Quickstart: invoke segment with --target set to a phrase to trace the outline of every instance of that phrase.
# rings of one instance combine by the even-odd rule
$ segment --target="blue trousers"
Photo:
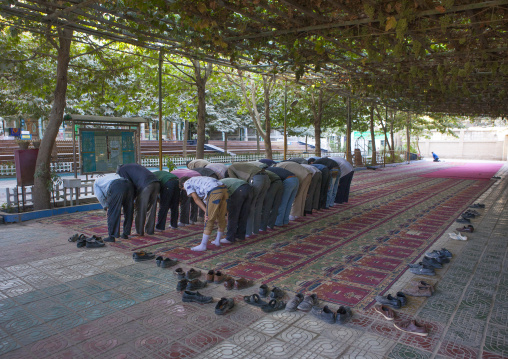
[[[289,217],[293,203],[295,199],[299,186],[299,181],[297,177],[290,177],[283,181],[283,192],[280,207],[279,205],[278,214],[275,224],[277,226],[281,226],[289,223]]]

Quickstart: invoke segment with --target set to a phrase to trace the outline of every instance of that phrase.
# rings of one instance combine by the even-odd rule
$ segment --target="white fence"
[[[81,187],[73,188],[66,188],[59,185],[56,185],[52,194],[52,198],[56,202],[63,202],[64,206],[66,206],[68,200],[72,206],[75,200],[78,205],[80,199],[93,198],[95,197],[94,190],[94,179],[81,180]],[[7,207],[12,207],[20,205],[24,202],[25,205],[33,205],[33,199],[32,194],[33,186],[27,186],[23,195],[21,188],[18,192],[18,187],[10,188],[6,188],[6,195]],[[22,200],[24,195],[24,201]]]

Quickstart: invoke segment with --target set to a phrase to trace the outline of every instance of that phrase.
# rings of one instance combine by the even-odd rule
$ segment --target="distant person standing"
[[[438,155],[433,152],[432,151],[433,161],[434,162],[440,162]]]
[[[136,212],[135,223],[136,233],[142,237],[146,233],[150,235],[154,234],[155,221],[156,217],[157,197],[160,190],[160,183],[156,176],[148,169],[136,163],[132,163],[128,164],[120,165],[117,170],[118,175],[131,181],[136,189]]]

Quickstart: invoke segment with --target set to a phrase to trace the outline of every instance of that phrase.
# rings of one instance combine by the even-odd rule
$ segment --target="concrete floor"
[[[72,233],[64,228],[53,228],[32,221],[20,224],[0,225],[0,358],[290,358],[508,358],[508,179],[508,166],[504,166],[497,175],[503,177],[477,200],[487,205],[480,217],[473,220],[476,230],[467,241],[452,241],[447,234],[460,225],[455,224],[433,245],[433,249],[448,248],[454,255],[453,260],[428,281],[436,283],[436,294],[428,299],[410,297],[410,304],[398,312],[399,319],[414,318],[429,329],[429,336],[424,338],[401,332],[373,310],[355,311],[353,319],[346,325],[328,325],[309,314],[281,312],[267,314],[243,302],[243,296],[257,292],[257,286],[240,291],[226,291],[222,285],[211,285],[200,292],[215,297],[214,304],[182,303],[180,293],[175,291],[176,281],[172,269],[157,268],[154,262],[134,263],[130,255],[107,247],[99,249],[78,249],[66,240]],[[236,298],[235,310],[224,316],[214,315],[215,303],[223,296]],[[407,271],[389,291],[393,294],[415,277]]]

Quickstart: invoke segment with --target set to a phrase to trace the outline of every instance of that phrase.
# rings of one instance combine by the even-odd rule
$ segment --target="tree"
[[[243,95],[245,105],[257,131],[258,135],[263,138],[265,146],[265,156],[270,159],[272,158],[271,136],[270,101],[270,95],[276,83],[276,79],[275,75],[262,75],[260,80],[256,81],[255,75],[250,75],[250,82],[248,87],[243,70],[238,70],[237,82],[231,77],[229,77],[231,82],[240,87]],[[265,129],[261,123],[262,116],[258,109],[258,94],[259,84],[262,80],[262,90],[261,95],[263,96]]]

